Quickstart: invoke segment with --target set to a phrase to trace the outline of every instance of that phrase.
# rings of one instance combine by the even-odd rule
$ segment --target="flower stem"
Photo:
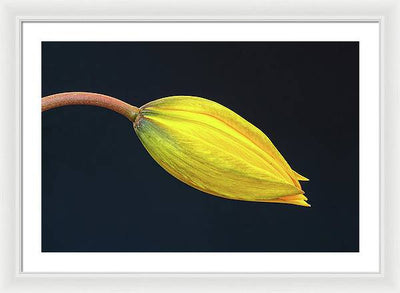
[[[83,105],[96,106],[106,108],[118,113],[124,116],[133,122],[138,114],[139,110],[138,108],[122,101],[118,99],[105,95],[95,93],[83,92],[64,92],[66,93],[61,93],[47,96],[42,98],[42,112],[55,108],[72,105]]]

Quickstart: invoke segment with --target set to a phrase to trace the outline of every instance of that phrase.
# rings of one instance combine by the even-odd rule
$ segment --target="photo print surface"
[[[172,96],[197,96],[216,102],[232,110],[265,133],[293,169],[310,180],[301,184],[311,208],[291,204],[234,200],[212,195],[185,184],[169,174],[151,157],[139,140],[130,121],[116,113],[100,107],[70,106],[53,109],[42,113],[42,252],[355,252],[359,251],[359,44],[355,42],[42,42],[42,97],[63,92],[90,92],[108,95],[138,107],[160,98]]]

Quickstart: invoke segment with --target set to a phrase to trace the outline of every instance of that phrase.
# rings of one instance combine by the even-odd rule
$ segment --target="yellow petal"
[[[290,196],[286,197],[284,197],[276,199],[268,200],[263,201],[265,202],[278,203],[283,203],[296,205],[308,207],[311,207],[311,205],[307,203],[305,199],[291,199],[287,198],[292,196]]]
[[[295,196],[303,194],[298,179],[303,177],[292,170],[268,138],[257,128],[235,113],[222,105],[203,98],[184,96],[174,96],[153,101],[141,107],[140,112],[134,124],[135,130],[139,138],[152,157],[167,171],[178,179],[195,188],[214,195],[232,199],[254,201],[270,201],[298,204],[307,199],[301,198],[284,199],[288,196]]]
[[[309,181],[309,179],[303,176],[292,170],[294,174],[294,175],[298,180],[303,181]]]

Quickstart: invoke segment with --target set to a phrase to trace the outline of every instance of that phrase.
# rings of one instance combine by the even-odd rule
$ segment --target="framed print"
[[[9,96],[15,86],[14,98],[4,100],[4,154],[9,154],[2,174],[7,190],[3,216],[4,247],[3,284],[6,291],[81,291],[140,290],[156,292],[166,288],[171,291],[233,291],[320,290],[325,291],[398,290],[396,278],[398,253],[395,248],[398,227],[394,186],[398,155],[395,147],[398,135],[395,96],[399,69],[395,54],[398,43],[396,10],[386,15],[389,2],[378,16],[328,19],[274,18],[193,18],[172,17],[168,19],[129,17],[105,18],[93,11],[93,18],[64,18],[24,15],[22,7],[3,11],[17,22],[4,19],[5,40],[15,39],[16,47],[2,50],[8,65],[3,68],[4,95]],[[45,288],[38,285],[38,279],[48,282]]]
[[[23,215],[22,271],[27,273],[40,272],[206,273],[355,272],[379,273],[379,130],[379,23],[319,23],[317,30],[314,23],[72,23],[30,23],[22,23],[22,92],[24,141],[31,141],[22,151],[26,173],[42,173],[41,185],[31,179],[23,181],[23,190],[32,190],[29,197],[22,197]],[[281,137],[288,150],[297,149],[292,159],[301,158],[300,167],[289,166],[275,144]],[[312,181],[299,185],[310,177],[320,177],[315,193],[322,194],[310,207],[310,195],[304,193]],[[125,114],[124,105],[111,99],[122,95],[128,96],[122,101],[131,105],[144,105],[138,114]],[[241,114],[255,112],[248,120],[259,120],[258,129],[229,109]],[[108,108],[127,117],[118,123],[113,115],[100,108]],[[295,177],[302,165],[308,178]],[[148,88],[154,98],[135,89],[141,87]],[[40,89],[43,100],[28,96]],[[132,140],[133,128],[141,142]],[[75,117],[68,118],[69,111],[78,111]],[[120,129],[131,134],[118,137]],[[113,98],[91,93],[110,93]],[[341,173],[345,180],[332,180]],[[84,104],[70,105],[82,99]],[[153,159],[170,174],[155,165]]]

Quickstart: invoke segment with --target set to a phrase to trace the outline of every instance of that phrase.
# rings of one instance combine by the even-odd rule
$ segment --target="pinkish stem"
[[[42,98],[42,112],[55,108],[64,106],[75,105],[83,105],[96,106],[106,108],[118,113],[124,116],[133,122],[138,114],[139,110],[138,108],[122,101],[118,99],[105,95],[95,93],[83,92],[66,92],[47,96]]]

